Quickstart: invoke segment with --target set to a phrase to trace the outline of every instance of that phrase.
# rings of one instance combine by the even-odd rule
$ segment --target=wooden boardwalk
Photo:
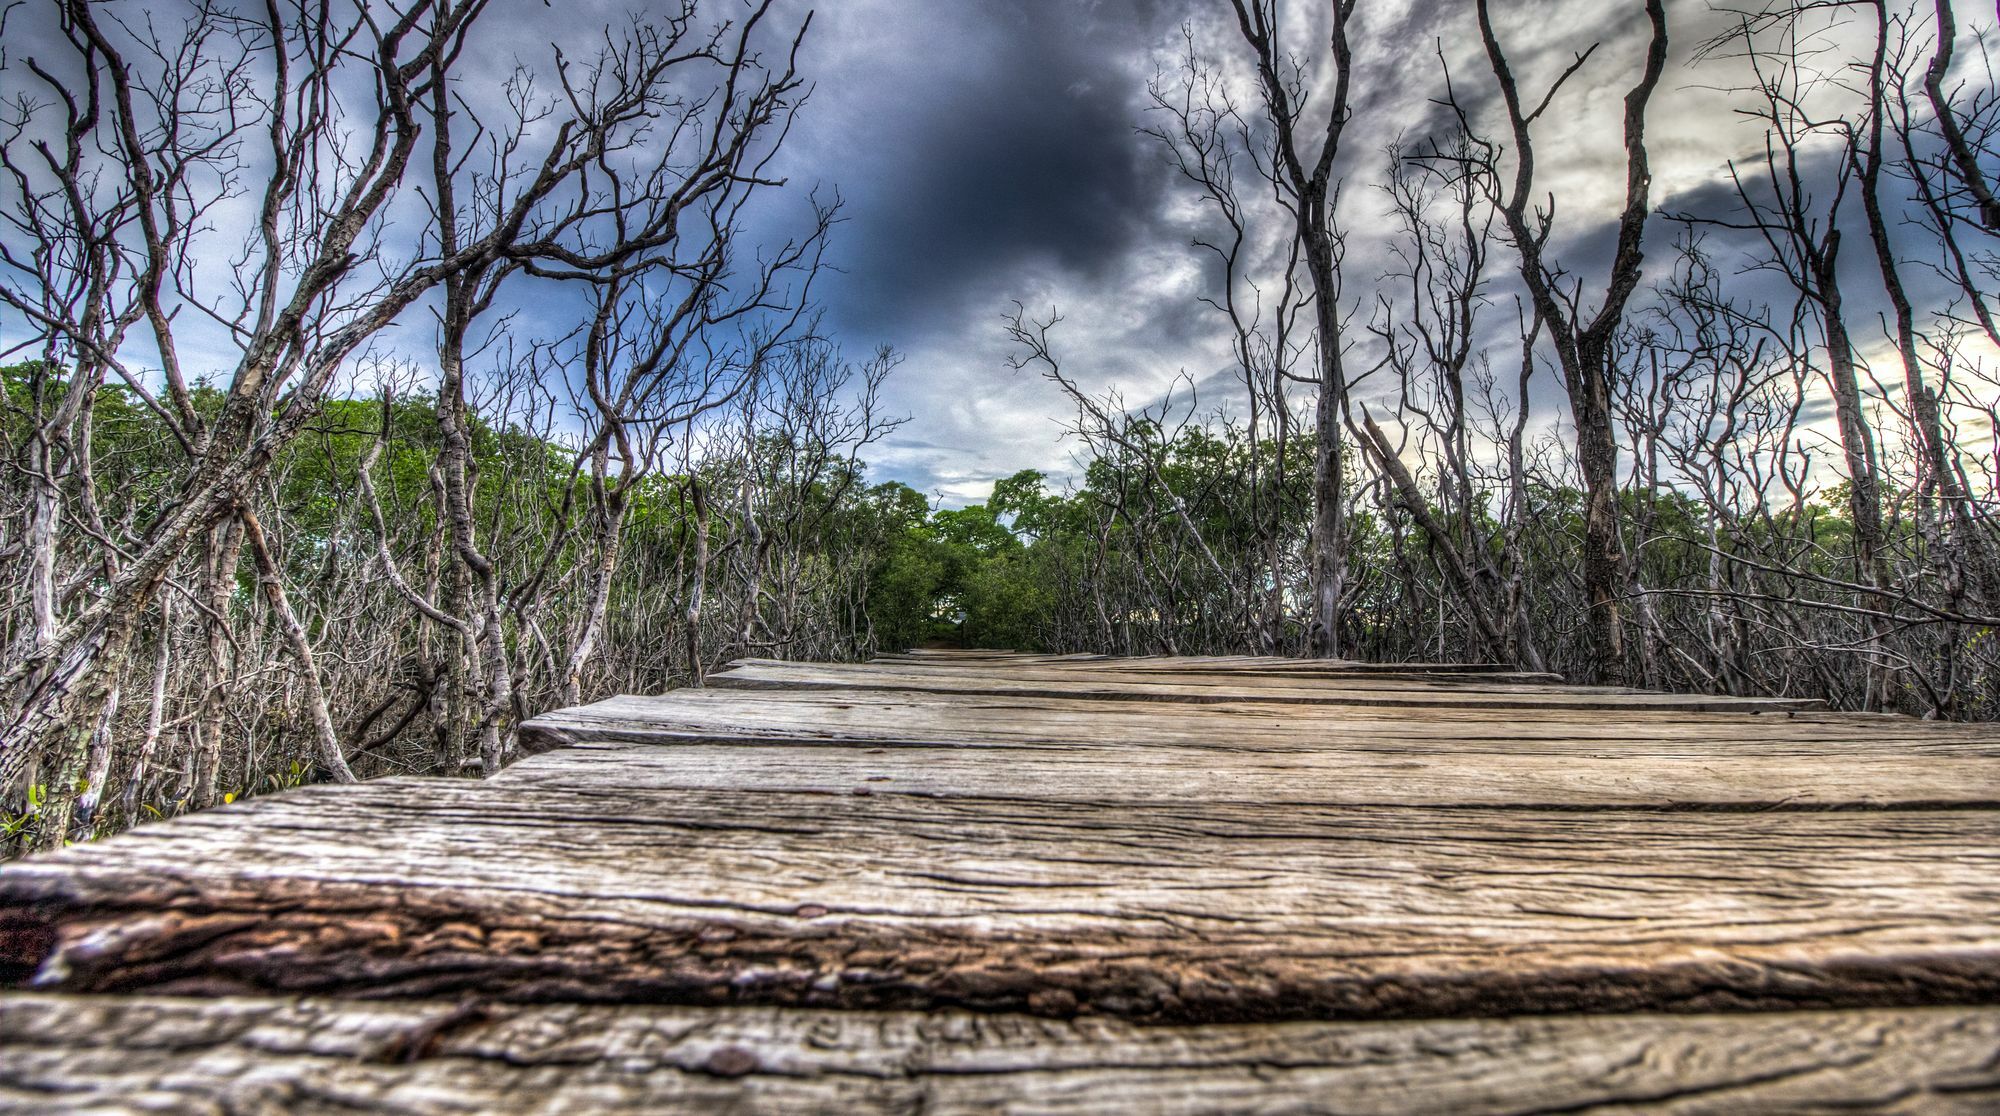
[[[0,1108],[24,1111],[1120,1111],[2000,1111],[2000,729],[1826,712],[1809,702],[1676,696],[1576,686],[1499,669],[1232,659],[1143,659],[921,653],[844,666],[745,661],[694,690],[552,712],[524,726],[535,754],[485,782],[407,778],[305,788],[179,819],[0,869],[0,972],[20,988],[0,996]]]

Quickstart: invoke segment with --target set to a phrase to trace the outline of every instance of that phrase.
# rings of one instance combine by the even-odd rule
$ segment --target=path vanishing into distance
[[[2000,727],[1826,711],[1813,701],[1675,695],[1579,685],[1499,668],[1228,658],[1115,658],[915,651],[847,665],[742,660],[700,687],[550,712],[524,724],[526,757],[487,781],[408,777],[300,788],[162,822],[0,868],[0,1109],[20,1111],[406,1112],[878,1111],[882,1112],[1339,1111],[1995,1111],[2000,1087]]]

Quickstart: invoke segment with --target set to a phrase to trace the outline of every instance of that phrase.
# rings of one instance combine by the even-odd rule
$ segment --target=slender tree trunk
[[[127,817],[136,818],[148,771],[156,756],[162,736],[173,647],[173,594],[162,594],[159,608],[159,636],[150,688],[146,731],[136,754],[123,797],[123,806]]]
[[[1642,275],[1644,226],[1650,211],[1650,164],[1645,138],[1647,108],[1666,65],[1668,34],[1663,0],[1645,0],[1644,7],[1651,30],[1643,72],[1623,100],[1623,135],[1626,164],[1625,204],[1618,220],[1616,246],[1602,304],[1587,323],[1574,319],[1557,289],[1571,281],[1543,255],[1552,229],[1547,212],[1533,214],[1535,162],[1531,126],[1564,81],[1583,66],[1585,53],[1557,79],[1537,108],[1528,110],[1493,26],[1487,0],[1477,0],[1477,14],[1487,58],[1501,91],[1514,141],[1514,179],[1498,207],[1521,261],[1520,271],[1540,319],[1548,328],[1563,375],[1577,429],[1579,466],[1585,490],[1584,552],[1582,559],[1590,637],[1586,675],[1598,682],[1623,682],[1625,667],[1620,595],[1625,579],[1618,505],[1617,440],[1611,407],[1611,341]]]
[[[685,638],[688,667],[692,682],[697,687],[705,685],[705,662],[701,647],[701,622],[705,603],[709,562],[710,520],[705,487],[697,477],[691,476],[687,485],[694,521],[694,550],[691,581],[684,613]]]
[[[283,585],[283,575],[258,518],[246,507],[239,516],[245,539],[252,554],[267,603],[289,649],[297,662],[308,714],[313,726],[320,765],[334,782],[348,783],[359,781],[347,762],[329,711],[310,637],[292,606]]]
[[[1625,658],[1625,630],[1620,604],[1625,578],[1625,557],[1620,529],[1618,443],[1611,407],[1608,345],[1599,337],[1584,337],[1577,346],[1580,367],[1586,373],[1577,377],[1572,397],[1577,436],[1577,454],[1584,487],[1584,538],[1582,570],[1589,612],[1594,677],[1603,682],[1623,681]]]
[[[242,540],[238,521],[230,519],[216,525],[207,535],[203,578],[207,610],[202,622],[207,652],[202,671],[203,684],[199,709],[193,729],[197,746],[188,801],[193,809],[212,807],[217,798],[222,754],[227,680],[234,673],[235,647],[227,626],[232,612]]]
[[[108,756],[120,695],[120,680],[131,641],[131,628],[113,629],[94,659],[101,669],[81,675],[84,684],[79,688],[72,718],[62,729],[54,764],[46,779],[45,804],[31,849],[37,851],[60,847],[69,839],[80,795],[79,783],[85,776],[87,758],[94,750]],[[90,808],[94,811],[97,796],[93,795]]]
[[[591,568],[583,621],[571,647],[563,676],[562,705],[577,705],[583,701],[582,678],[603,636],[613,586],[622,549],[624,524],[628,507],[624,481],[608,485],[603,476],[603,466],[598,465],[592,480],[594,510],[596,521],[596,559]]]

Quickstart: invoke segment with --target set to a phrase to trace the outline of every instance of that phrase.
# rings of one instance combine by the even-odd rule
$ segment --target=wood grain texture
[[[1810,712],[1722,713],[1620,709],[1538,710],[1526,717],[1518,710],[1483,708],[1421,709],[1304,705],[1279,707],[1259,702],[1137,702],[1091,698],[879,691],[685,689],[658,696],[625,696],[539,715],[522,724],[524,734],[554,736],[554,742],[843,741],[954,747],[1179,746],[1235,751],[1316,751],[1330,746],[1389,751],[1487,751],[1506,755],[1600,753],[1636,758],[1728,755],[1859,757],[1959,754],[2000,758],[2000,726],[1931,722],[1895,715]]]
[[[886,748],[869,740],[748,746],[741,740],[711,740],[670,747],[612,742],[585,745],[521,762],[498,777],[504,784],[587,793],[614,791],[637,780],[657,788],[895,794],[956,798],[1019,799],[1106,806],[1217,803],[1278,808],[1299,805],[1592,809],[1811,810],[1929,807],[1990,808],[2000,804],[2000,763],[1978,756],[1871,756],[1862,764],[1811,756],[1636,757],[1613,754],[1507,755],[1495,752],[1385,751],[1341,748],[1268,753],[1167,746],[992,749],[906,745]]]
[[[0,996],[0,1108],[40,1112],[597,1112],[704,1111],[1073,1112],[2000,1111],[2000,799],[2000,735],[1993,728],[1825,712],[1783,699],[1711,699],[1574,687],[1492,666],[916,653],[848,667],[750,661],[714,676],[715,688],[552,711],[524,725],[524,759],[487,782],[402,778],[270,795],[0,868],[0,979],[42,990]]]
[[[1217,676],[1192,671],[1168,672],[1127,671],[1090,664],[1014,664],[1006,670],[931,666],[919,663],[813,664],[747,659],[708,677],[708,684],[719,687],[912,691],[952,694],[1003,694],[1027,697],[1081,697],[1189,703],[1231,701],[1418,708],[1631,709],[1694,711],[1770,711],[1822,709],[1825,703],[1811,699],[1679,695],[1621,688],[1568,686],[1533,680],[1491,681],[1488,675],[1328,674],[1316,677],[1283,677],[1261,672],[1234,672]]]
[[[1446,1113],[1473,1116],[1582,1110],[1682,1114],[1755,1112],[1976,1113],[2000,1108],[2000,1008],[1711,1016],[1449,1020],[1408,1023],[1139,1027],[1111,1019],[1060,1021],[1014,1016],[744,1009],[466,1006],[451,1002],[358,1003],[325,1000],[106,998],[0,995],[0,1110],[25,1113],[438,1114],[517,1112],[562,1116],[666,1112],[1104,1113]]]
[[[630,784],[586,788],[398,779],[305,789],[155,825],[0,871],[0,898],[21,941],[41,927],[55,948],[39,966],[40,987],[81,991],[309,991],[371,996],[482,994],[512,999],[1019,1011],[1056,1016],[1097,1013],[1160,1021],[1410,1017],[1576,1011],[1769,1009],[1988,1002],[2000,991],[2000,811],[1736,812],[1490,810],[1156,803],[1140,807],[1045,800],[663,789]]]
[[[930,692],[717,690],[615,699],[533,718],[522,731],[543,744],[578,746],[518,765],[500,778],[581,788],[633,777],[657,786],[822,791],[870,788],[878,792],[1087,802],[1220,801],[1245,803],[1590,808],[1818,809],[1940,805],[1964,808],[2000,804],[2000,736],[1992,726],[1944,725],[1900,717],[1821,713],[1711,713],[1647,710],[1423,710],[1234,702],[1181,703]]]
[[[1221,671],[1243,671],[1268,674],[1327,675],[1426,673],[1456,675],[1500,673],[1524,674],[1508,664],[1493,663],[1376,662],[1340,659],[1307,659],[1264,656],[1112,656],[1087,653],[1056,654],[950,649],[910,651],[877,655],[871,662],[880,664],[915,663],[930,665],[1006,668],[1019,665],[1058,664],[1086,667],[1097,666],[1123,670],[1155,670],[1175,673]],[[1533,676],[1550,680],[1560,680],[1560,675],[1545,673]],[[748,659],[744,662],[768,662],[789,660]]]
[[[1010,672],[1024,668],[1059,668],[1072,673],[1090,671],[1151,674],[1164,677],[1356,680],[1371,678],[1390,680],[1430,679],[1444,685],[1462,681],[1562,683],[1561,674],[1522,671],[1500,664],[1371,663],[1342,660],[1319,660],[1254,657],[1116,657],[1089,655],[1007,656],[991,657],[952,652],[879,656],[865,664],[872,667],[958,668],[965,674]],[[793,660],[745,658],[729,665],[797,665]]]

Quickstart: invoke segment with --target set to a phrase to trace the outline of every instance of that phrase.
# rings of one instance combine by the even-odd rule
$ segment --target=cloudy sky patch
[[[809,212],[806,190],[844,199],[827,272],[816,285],[828,328],[857,360],[886,342],[906,358],[885,389],[888,409],[913,420],[867,453],[877,479],[898,479],[953,504],[982,498],[992,480],[1026,467],[1068,475],[1076,447],[1062,435],[1074,411],[1058,390],[1031,372],[1011,370],[1003,319],[1018,302],[1030,316],[1063,315],[1053,337],[1067,373],[1092,391],[1116,391],[1135,406],[1154,400],[1184,373],[1203,388],[1204,403],[1226,401],[1234,374],[1225,322],[1199,299],[1216,291],[1214,259],[1190,244],[1214,220],[1141,128],[1162,122],[1148,110],[1148,82],[1162,73],[1169,85],[1187,40],[1227,71],[1244,111],[1256,107],[1245,51],[1226,0],[845,0],[817,7],[801,63],[814,90],[775,168],[791,187],[762,199],[753,230],[769,242],[794,233]],[[1620,103],[1639,66],[1647,35],[1641,0],[1545,0],[1495,5],[1497,27],[1527,97],[1536,99],[1580,52],[1599,45],[1537,125],[1538,193],[1558,198],[1554,253],[1593,290],[1602,284],[1624,181]],[[1344,142],[1345,291],[1359,344],[1382,277],[1396,266],[1382,180],[1391,143],[1417,144],[1448,132],[1444,70],[1477,126],[1500,138],[1493,85],[1469,1],[1362,4],[1355,38],[1355,113]],[[1727,163],[1761,151],[1761,127],[1731,110],[1727,88],[1746,80],[1740,64],[1723,59],[1692,66],[1695,51],[1733,18],[1703,0],[1672,0],[1670,64],[1648,118],[1656,204],[1669,211],[1717,212],[1733,204]],[[489,90],[517,65],[548,70],[553,35],[575,59],[633,17],[623,0],[584,0],[554,9],[532,0],[495,0],[472,64]],[[1485,324],[1499,365],[1513,360],[1512,250],[1494,244]],[[1296,4],[1284,32],[1314,80],[1325,79],[1323,6]],[[433,341],[427,316],[410,315],[382,338],[383,347],[421,363]],[[1656,217],[1649,228],[1649,276],[1668,275],[1680,226]],[[8,49],[23,55],[49,34],[46,10],[16,11]],[[1748,236],[1710,229],[1710,244],[1726,277],[1739,271]],[[561,332],[565,307],[540,304],[520,320],[538,330]],[[1267,266],[1284,242],[1267,209],[1256,235]],[[772,26],[794,28],[810,9],[805,0],[780,0]],[[217,368],[234,363],[225,339],[189,343]],[[1558,386],[1545,376],[1535,408],[1545,422],[1557,416]],[[1859,228],[1846,263],[1865,284],[1869,260]],[[1768,275],[1742,288],[1769,302],[1789,295]],[[742,0],[720,0],[706,12],[745,11]],[[1827,33],[1836,47],[1856,33],[1852,27]]]

